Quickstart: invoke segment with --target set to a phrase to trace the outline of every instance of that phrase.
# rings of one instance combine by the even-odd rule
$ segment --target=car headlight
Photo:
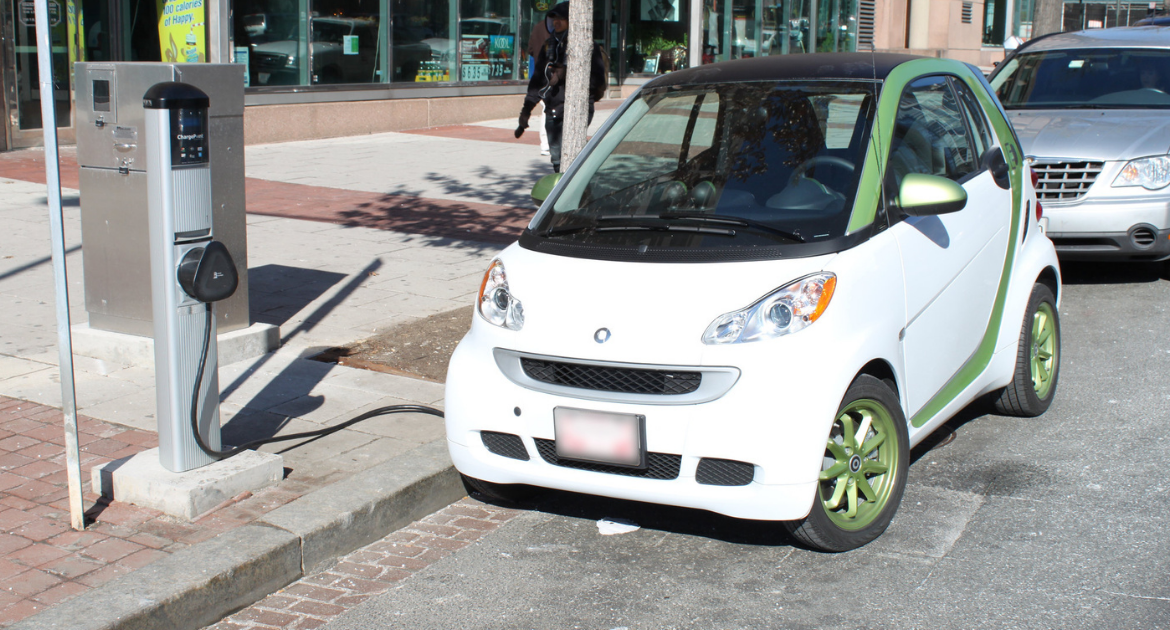
[[[702,338],[704,345],[743,343],[778,337],[804,329],[819,319],[829,304],[835,290],[836,278],[834,273],[822,272],[801,278],[767,295],[746,308],[724,314],[714,320],[705,331]]]
[[[295,56],[291,55],[286,58],[286,67],[291,67],[296,66],[297,60]]]
[[[1170,156],[1154,156],[1145,158],[1136,159],[1129,162],[1123,167],[1112,185],[1118,187],[1141,186],[1149,190],[1157,190],[1170,185]]]
[[[523,306],[510,292],[503,264],[499,259],[492,261],[481,284],[478,298],[477,309],[481,316],[491,324],[513,330],[520,330],[524,325]]]

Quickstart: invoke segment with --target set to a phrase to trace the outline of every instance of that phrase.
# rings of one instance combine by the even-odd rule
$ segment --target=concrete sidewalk
[[[81,535],[69,531],[62,491],[60,432],[60,406],[52,277],[44,184],[0,178],[0,220],[9,233],[0,254],[0,450],[0,518],[48,524],[50,535],[23,537],[18,526],[0,540],[0,625],[43,628],[201,627],[463,496],[462,486],[447,457],[441,419],[413,414],[379,417],[314,441],[263,446],[283,455],[287,477],[276,487],[239,497],[191,523],[86,494],[92,525]],[[334,425],[374,407],[404,403],[442,406],[442,384],[312,361],[321,350],[360,341],[392,325],[471,304],[488,260],[517,235],[532,214],[527,188],[551,167],[528,142],[473,139],[508,122],[494,121],[464,131],[405,133],[251,147],[247,149],[249,274],[252,320],[280,326],[281,348],[272,354],[219,367],[225,444]],[[150,446],[154,427],[153,369],[76,357],[77,402],[88,432],[81,435],[86,466]],[[85,322],[77,190],[64,190],[72,323]],[[0,162],[0,174],[36,180],[35,155],[25,155],[23,173]],[[66,149],[62,182],[77,181]],[[29,435],[42,436],[31,459]],[[132,554],[102,553],[101,543]],[[88,450],[104,439],[106,453]]]

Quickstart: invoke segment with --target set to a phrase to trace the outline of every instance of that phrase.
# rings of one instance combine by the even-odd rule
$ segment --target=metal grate
[[[528,461],[530,457],[520,437],[516,435],[503,433],[483,431],[481,433],[481,439],[484,445],[490,452],[501,456],[519,460]]]
[[[1039,201],[1060,202],[1069,202],[1077,200],[1085,195],[1103,168],[1104,162],[1079,161],[1081,162],[1072,162],[1033,163],[1032,169],[1038,176],[1036,191]]]
[[[699,463],[696,473],[696,482],[706,485],[731,486],[742,486],[750,484],[754,477],[755,468],[753,464],[731,460],[702,458]]]
[[[973,2],[966,1],[962,3],[961,14],[961,21],[965,24],[971,24],[973,15]]]
[[[521,364],[526,376],[541,382],[583,389],[626,393],[660,395],[679,395],[693,392],[698,389],[702,376],[701,372],[636,369],[546,361],[522,357]]]
[[[858,5],[858,51],[872,51],[874,47],[874,35],[876,4],[876,0],[861,0]]]
[[[647,453],[647,469],[637,469],[601,464],[596,464],[560,459],[556,452],[556,441],[536,438],[535,442],[542,459],[551,464],[559,466],[589,471],[652,479],[665,480],[674,479],[678,477],[681,465],[681,455],[657,453]]]
[[[1151,246],[1156,242],[1157,236],[1153,229],[1146,227],[1139,227],[1132,230],[1130,236],[1131,240],[1136,247],[1143,248],[1147,248]]]

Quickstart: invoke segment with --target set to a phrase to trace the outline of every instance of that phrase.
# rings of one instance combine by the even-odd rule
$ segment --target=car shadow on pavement
[[[1170,279],[1170,263],[1132,262],[1090,261],[1061,261],[1061,279],[1063,284],[1074,285],[1152,283]]]
[[[553,490],[542,490],[537,498],[519,504],[493,500],[476,495],[476,499],[506,507],[528,509],[564,517],[596,521],[603,519],[634,523],[643,529],[714,539],[736,544],[763,546],[799,546],[779,522],[742,520],[702,510],[661,505]]]

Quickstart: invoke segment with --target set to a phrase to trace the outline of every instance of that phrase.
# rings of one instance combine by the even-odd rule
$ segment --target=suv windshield
[[[612,254],[617,249],[717,250],[803,246],[830,241],[845,234],[868,139],[877,84],[870,82],[804,82],[731,83],[644,90],[614,123],[556,199],[534,220],[529,233],[548,242],[603,247]],[[816,250],[788,255],[814,255]]]
[[[1093,109],[1097,108],[1158,109],[1170,108],[1170,50],[1150,49],[1084,49],[1056,50],[1020,54],[1012,60],[990,81],[1005,109]]]

